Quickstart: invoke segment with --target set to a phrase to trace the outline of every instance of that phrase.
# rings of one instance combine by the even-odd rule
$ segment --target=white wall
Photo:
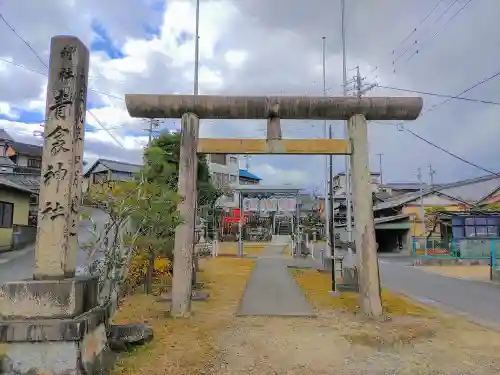
[[[234,155],[226,155],[226,165],[219,164],[210,162],[210,156],[209,159],[208,165],[211,173],[220,173],[230,175],[236,177],[236,181],[238,181],[239,173],[238,158]]]

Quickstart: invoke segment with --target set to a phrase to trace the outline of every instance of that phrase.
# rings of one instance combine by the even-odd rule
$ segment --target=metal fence
[[[450,241],[445,241],[440,238],[412,237],[412,256],[420,258],[440,258],[447,259],[451,258],[464,259],[492,259],[496,264],[500,259],[500,238],[485,238],[481,239],[477,238],[458,239],[454,239]]]

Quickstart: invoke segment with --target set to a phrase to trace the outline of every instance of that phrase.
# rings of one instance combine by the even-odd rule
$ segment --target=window
[[[234,175],[230,175],[230,181],[231,183],[235,183],[237,181],[237,177]]]
[[[237,157],[231,156],[230,159],[230,164],[237,164],[238,160]]]
[[[12,203],[4,202],[0,202],[0,227],[3,228],[11,228],[13,223],[13,210],[14,208]]]
[[[462,238],[485,237],[500,237],[500,218],[494,217],[466,217],[468,218],[452,217],[452,232],[454,238]]]
[[[39,198],[38,194],[33,194],[31,195],[30,196],[30,205],[38,205],[39,201],[38,203],[38,196]]]
[[[41,169],[41,159],[28,159],[27,164],[28,167],[33,168]]]
[[[215,164],[226,165],[226,154],[211,154],[210,157],[210,161]]]

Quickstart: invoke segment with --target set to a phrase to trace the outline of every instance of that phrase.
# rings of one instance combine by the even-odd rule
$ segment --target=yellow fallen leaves
[[[331,278],[330,274],[322,273],[312,269],[291,269],[292,274],[305,293],[309,301],[318,309],[330,308],[354,312],[359,311],[358,298],[358,293],[350,292],[342,292],[339,296],[331,297],[328,293],[331,288]],[[386,290],[382,290],[382,301],[385,313],[389,315],[394,315],[405,316],[409,315],[418,316],[433,316],[433,310],[415,302],[405,297]]]
[[[155,297],[138,294],[127,297],[114,318],[116,323],[146,322],[153,328],[155,337],[152,342],[146,345],[138,347],[133,352],[121,354],[112,374],[171,374],[176,375],[201,373],[211,362],[218,351],[217,344],[215,339],[220,331],[224,329],[231,323],[248,279],[254,267],[254,261],[248,259],[222,258],[200,260],[200,268],[204,271],[199,273],[199,278],[204,284],[204,289],[210,293],[210,298],[206,301],[193,301],[192,314],[189,318],[181,319],[173,319],[167,316],[168,304],[157,302]]]

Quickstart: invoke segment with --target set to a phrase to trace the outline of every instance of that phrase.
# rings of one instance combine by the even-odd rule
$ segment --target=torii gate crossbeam
[[[422,110],[423,100],[418,97],[316,97],[294,96],[261,96],[257,97],[241,96],[172,95],[132,94],[125,97],[127,109],[132,117],[151,118],[182,118],[181,125],[182,136],[179,169],[179,192],[183,198],[178,208],[185,222],[176,228],[171,314],[178,316],[187,315],[190,309],[191,285],[191,274],[194,244],[194,216],[192,212],[196,205],[196,185],[197,153],[323,154],[345,154],[351,157],[355,223],[355,241],[358,258],[358,269],[360,292],[360,305],[365,314],[376,316],[381,315],[380,285],[373,215],[368,147],[367,120],[415,120]],[[267,119],[267,136],[265,140],[198,139],[199,118],[212,119]],[[302,120],[348,120],[349,140],[283,140],[279,118]]]

